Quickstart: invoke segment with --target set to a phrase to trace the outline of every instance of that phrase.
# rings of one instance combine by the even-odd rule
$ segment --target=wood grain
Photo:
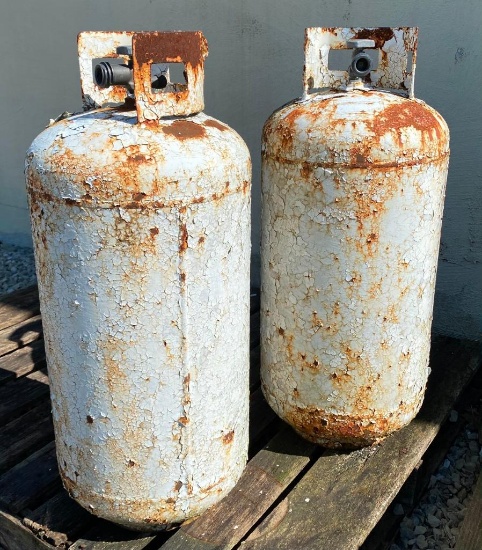
[[[319,458],[313,466],[290,493],[283,505],[287,511],[275,529],[252,541],[247,541],[243,547],[247,550],[264,549],[291,550],[296,547],[305,550],[318,550],[322,548],[350,550],[358,549],[383,514],[434,438],[462,389],[473,376],[474,358],[478,356],[477,344],[463,345],[447,341],[449,352],[439,354],[439,362],[434,367],[423,408],[415,420],[408,426],[389,437],[378,446],[345,453],[331,451]]]
[[[41,317],[40,315],[36,315],[26,320],[4,329],[0,331],[0,356],[11,352],[43,337]]]
[[[44,399],[41,403],[18,418],[0,428],[0,474],[10,467],[26,458],[27,456],[54,439],[54,435],[50,399]]]
[[[86,531],[95,519],[91,514],[84,509],[72,499],[71,499],[63,488],[62,490],[33,511],[28,510],[25,514],[22,522],[33,531],[41,536],[44,540],[57,546],[64,544],[68,541],[73,541],[81,533]]]
[[[0,385],[5,383],[13,379],[22,377],[35,371],[46,367],[46,361],[45,357],[44,344],[43,339],[32,343],[7,355],[0,357]]]
[[[48,378],[46,369],[42,369],[20,379],[11,381],[0,387],[0,424],[2,425],[22,415],[29,409],[33,407],[43,400],[49,398],[49,391]]]
[[[482,473],[480,473],[473,494],[467,507],[466,514],[461,527],[455,547],[455,550],[482,550]]]
[[[0,298],[0,330],[17,324],[39,313],[40,309],[37,285],[34,285],[27,288],[9,294]]]
[[[57,465],[54,442],[51,442],[5,473],[0,478],[0,504],[9,511],[16,514],[25,508],[36,506],[39,502],[48,498],[61,487],[61,483]]]
[[[163,550],[212,549],[216,548],[231,549],[246,535],[280,495],[310,462],[310,457],[316,452],[316,446],[300,438],[289,428],[285,426],[248,464],[241,478],[231,492],[218,504],[211,508],[196,520],[185,525],[162,546]]]
[[[4,547],[7,550],[54,550],[53,546],[40,540],[15,517],[5,512],[0,510],[0,545]]]

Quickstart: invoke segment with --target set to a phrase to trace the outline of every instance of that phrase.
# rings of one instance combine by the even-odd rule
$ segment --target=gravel
[[[423,550],[427,549],[446,550],[454,548],[462,521],[481,467],[482,451],[476,426],[469,422],[456,439],[439,468],[431,478],[428,489],[413,512],[402,520],[398,537],[389,550]]]
[[[6,244],[0,241],[0,296],[36,283],[34,256],[31,248],[20,247]]]
[[[436,473],[432,477],[428,488],[414,512],[402,520],[399,535],[389,550],[446,550],[454,548],[456,539],[481,466],[482,452],[476,427],[469,422],[456,439]],[[36,282],[34,258],[32,249],[0,243],[0,295],[31,285]],[[398,515],[404,515],[403,507],[395,505],[394,512]],[[453,422],[457,421],[458,413],[453,410],[449,418]]]

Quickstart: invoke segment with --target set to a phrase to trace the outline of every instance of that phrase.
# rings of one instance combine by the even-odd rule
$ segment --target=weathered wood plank
[[[19,378],[37,370],[46,367],[44,344],[43,340],[33,342],[29,345],[6,355],[0,357],[0,385],[5,383],[12,379]]]
[[[0,473],[2,473],[15,464],[18,463],[40,447],[53,440],[54,436],[50,399],[46,398],[41,403],[18,418],[0,428]]]
[[[445,342],[450,353],[438,355],[447,358],[434,366],[423,408],[415,420],[408,426],[389,437],[378,446],[346,453],[331,451],[320,457],[290,493],[283,505],[286,511],[275,529],[254,540],[246,541],[244,548],[251,550],[269,549],[288,550],[295,548],[310,550],[325,548],[349,550],[358,548],[383,514],[432,441],[463,388],[473,376],[474,363],[478,363],[478,345],[457,345],[452,342]]]
[[[37,285],[34,285],[27,288],[0,297],[0,330],[12,326],[25,320],[39,313],[40,309]]]
[[[231,549],[251,530],[253,526],[306,466],[317,449],[316,446],[298,437],[287,425],[249,462],[241,478],[231,492],[220,502],[194,521],[183,526],[162,546],[163,550],[212,549],[216,548]]]
[[[43,400],[49,398],[49,391],[48,378],[46,369],[42,369],[20,379],[11,381],[0,387],[0,426],[20,416]]]
[[[471,499],[467,508],[465,517],[462,524],[455,547],[455,550],[480,550],[482,547],[482,473],[481,471]]]
[[[0,510],[0,545],[7,550],[54,550],[54,547],[40,540],[15,517],[5,512]]]
[[[69,550],[141,550],[147,547],[155,538],[156,534],[140,533],[130,531],[103,520],[97,520],[97,524],[73,544]]]
[[[249,428],[249,439],[250,445],[249,454],[252,455],[258,450],[261,445],[258,446],[258,441],[262,434],[273,424],[278,421],[278,418],[274,412],[264,399],[261,389],[259,388],[250,395]]]
[[[36,315],[26,320],[4,329],[0,331],[0,356],[1,356],[21,348],[32,342],[42,338],[42,323],[40,315]]]
[[[407,516],[416,505],[428,485],[432,473],[437,469],[460,430],[464,424],[464,420],[459,417],[458,421],[454,423],[446,421],[427,451],[409,476],[393,502],[402,505]],[[399,528],[404,516],[394,515],[393,506],[389,507],[361,546],[359,550],[384,550],[389,547]]]
[[[62,490],[40,506],[40,507],[32,511],[27,511],[23,519],[23,523],[44,540],[56,546],[67,543],[67,541],[74,541],[80,533],[85,532],[95,520],[94,516],[84,509],[72,499],[71,499],[63,488]]]
[[[25,508],[37,506],[40,501],[48,498],[61,487],[61,483],[57,465],[54,442],[51,442],[5,473],[0,478],[0,505],[9,511],[16,514]]]

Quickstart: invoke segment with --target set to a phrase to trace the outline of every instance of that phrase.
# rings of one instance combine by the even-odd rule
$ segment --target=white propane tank
[[[199,514],[227,494],[239,478],[247,461],[248,427],[250,205],[251,162],[247,147],[238,134],[223,123],[203,114],[203,66],[208,46],[201,32],[81,32],[78,41],[83,97],[86,108],[99,107],[109,102],[125,102],[122,106],[97,109],[55,123],[36,137],[27,154],[26,171],[59,467],[63,482],[70,495],[94,514],[133,529],[154,530]],[[183,63],[187,83],[169,83],[168,63]],[[150,66],[161,64],[154,87]],[[104,59],[121,57],[121,67]],[[103,59],[96,67],[94,84],[92,63]]]
[[[433,109],[413,97],[417,28],[310,28],[306,30],[305,48],[304,95],[276,111],[265,123],[262,150],[262,233],[261,378],[265,397],[276,413],[309,440],[328,447],[356,447],[371,444],[409,423],[421,406],[427,379],[434,292],[449,153],[449,132],[444,119]],[[348,71],[328,70],[329,50],[353,48],[353,59]],[[378,51],[379,65],[374,68],[367,48]]]

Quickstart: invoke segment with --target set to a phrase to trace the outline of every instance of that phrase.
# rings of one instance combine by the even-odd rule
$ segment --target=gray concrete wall
[[[76,34],[82,30],[143,30],[202,29],[208,39],[211,50],[206,65],[206,112],[228,123],[246,139],[253,157],[253,249],[259,250],[259,157],[261,125],[274,109],[300,94],[303,62],[303,34],[305,26],[419,26],[420,34],[415,91],[417,95],[442,113],[451,128],[452,152],[445,212],[435,311],[435,328],[438,332],[480,339],[482,323],[482,114],[480,94],[482,88],[481,45],[482,3],[478,0],[282,0],[179,0],[172,2],[157,0],[42,0],[19,0],[3,3],[0,21],[0,72],[2,79],[0,90],[0,118],[3,122],[0,161],[0,237],[6,241],[24,243],[29,241],[29,224],[23,178],[23,158],[25,149],[51,118],[65,110],[74,111],[81,107],[76,56]]]

